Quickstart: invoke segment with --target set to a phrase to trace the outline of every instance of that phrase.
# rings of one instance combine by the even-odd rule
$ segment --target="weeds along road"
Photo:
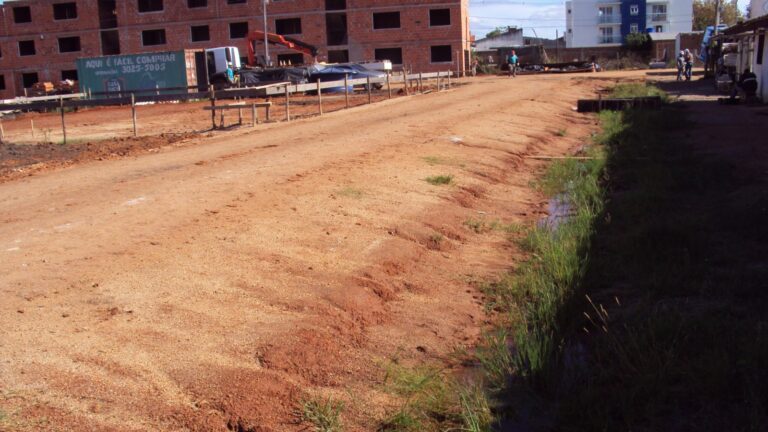
[[[295,402],[310,391],[348,401],[343,420],[350,430],[370,430],[396,401],[381,388],[382,365],[395,356],[415,362],[444,360],[456,347],[473,345],[485,319],[480,297],[467,281],[507,269],[516,251],[502,233],[475,234],[463,224],[470,218],[516,223],[533,220],[545,207],[529,184],[543,163],[524,158],[525,154],[569,154],[594,127],[592,118],[572,112],[576,98],[592,95],[602,75],[478,79],[453,91],[400,99],[287,124],[264,125],[251,133],[222,133],[184,148],[117,160],[89,163],[0,184],[0,391],[0,430],[223,430],[240,427],[246,430],[293,430]],[[437,175],[453,175],[451,185],[431,185],[423,179]]]

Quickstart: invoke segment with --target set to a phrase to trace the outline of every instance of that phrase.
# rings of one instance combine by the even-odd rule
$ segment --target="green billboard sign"
[[[77,60],[78,75],[80,88],[84,91],[90,91],[94,97],[108,97],[108,95],[97,95],[103,92],[122,94],[143,90],[148,90],[183,87],[187,87],[187,74],[185,52],[181,51],[166,52],[82,58]],[[186,90],[158,90],[160,94],[180,93]],[[149,94],[142,91],[142,95]]]

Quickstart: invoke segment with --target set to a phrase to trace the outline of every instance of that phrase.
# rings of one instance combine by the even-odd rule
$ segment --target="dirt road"
[[[593,93],[603,74],[479,79],[453,91],[399,99],[286,124],[261,125],[253,132],[229,132],[196,139],[192,145],[129,158],[92,162],[0,184],[0,430],[296,430],[295,402],[309,392],[335,396],[348,402],[343,418],[349,430],[371,430],[393,402],[381,389],[382,365],[394,356],[415,361],[442,360],[458,346],[473,346],[485,319],[479,295],[467,281],[508,269],[516,251],[501,232],[475,233],[463,224],[469,219],[520,223],[538,218],[546,206],[529,184],[543,164],[525,155],[572,153],[594,127],[593,119],[571,111],[576,99]],[[451,185],[432,185],[424,180],[434,175],[453,175]]]

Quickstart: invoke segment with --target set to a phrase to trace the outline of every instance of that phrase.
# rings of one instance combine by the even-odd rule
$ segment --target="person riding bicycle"
[[[690,81],[691,79],[693,63],[693,56],[689,49],[685,49],[684,54],[685,69],[685,73],[686,81]]]
[[[508,57],[509,72],[509,76],[514,77],[516,77],[516,73],[518,66],[519,61],[518,57],[515,52],[514,49]]]

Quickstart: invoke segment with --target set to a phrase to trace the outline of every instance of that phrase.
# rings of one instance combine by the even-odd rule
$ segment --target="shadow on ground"
[[[568,370],[558,394],[560,430],[626,430],[707,431],[768,430],[768,271],[768,107],[720,106],[710,80],[689,82],[660,84],[677,101],[658,114],[637,112],[624,114],[628,127],[621,133],[622,141],[611,146],[607,170],[608,200],[605,212],[597,226],[582,287],[595,304],[584,303],[585,320],[573,330],[581,334],[571,349],[577,365]]]

